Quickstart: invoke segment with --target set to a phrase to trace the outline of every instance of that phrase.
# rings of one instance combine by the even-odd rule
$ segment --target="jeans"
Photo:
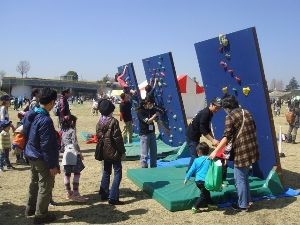
[[[3,151],[0,155],[0,168],[4,169],[3,168],[5,164],[7,167],[11,167],[12,166],[9,159],[9,150],[11,149],[3,149]]]
[[[48,211],[48,206],[51,198],[52,192],[52,190],[54,186],[54,176],[51,175],[47,166],[44,161],[40,160],[30,160],[31,170],[31,182],[29,186],[29,192],[28,196],[27,207],[30,211],[34,211],[35,209],[35,215],[39,217],[43,217],[47,215]]]
[[[132,143],[132,138],[133,130],[132,121],[127,121],[129,122],[125,122],[125,124],[124,129],[122,133],[123,137],[123,140],[125,144],[128,143]]]
[[[210,192],[205,188],[204,181],[196,181],[196,186],[199,188],[200,192],[200,196],[197,200],[194,206],[197,209],[207,207],[208,204],[212,204],[213,203],[211,197]]]
[[[188,167],[187,171],[189,170],[192,165],[194,160],[196,159],[194,158],[197,158],[196,148],[199,143],[200,142],[198,142],[187,140],[187,144],[189,149],[189,152],[191,157]]]
[[[140,161],[142,168],[147,168],[148,166],[147,159],[148,161],[148,154],[150,153],[150,168],[157,167],[157,148],[156,137],[155,133],[149,133],[151,134],[142,135],[140,136],[141,152]]]
[[[247,208],[251,199],[249,181],[248,179],[249,175],[250,167],[234,167],[234,173],[235,185],[237,190],[238,200],[238,206],[241,208]]]
[[[119,201],[119,188],[122,177],[122,166],[121,161],[118,161],[104,160],[104,166],[102,178],[100,186],[100,189],[101,197],[107,197],[111,200],[115,201]],[[112,172],[112,166],[114,170],[114,178],[110,191],[109,190],[110,180],[110,176]]]

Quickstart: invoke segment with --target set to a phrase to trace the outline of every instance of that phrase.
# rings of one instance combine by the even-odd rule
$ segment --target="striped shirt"
[[[0,134],[0,152],[3,152],[3,150],[8,149],[12,148],[11,147],[10,133],[3,130],[2,130]]]
[[[223,136],[233,143],[232,148],[234,155],[234,167],[246,167],[251,165],[251,164],[256,162],[259,158],[258,146],[257,142],[256,131],[256,127],[255,122],[250,112],[244,109],[244,125],[237,139],[236,137],[242,125],[243,117],[243,113],[241,107],[233,110],[226,116],[225,123],[225,127]]]

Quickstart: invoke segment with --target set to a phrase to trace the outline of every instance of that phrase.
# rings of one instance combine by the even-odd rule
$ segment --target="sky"
[[[256,27],[260,49],[267,81],[274,79],[283,80],[285,86],[293,76],[300,81],[300,12],[300,0],[230,0],[224,1],[208,0],[45,0],[0,0],[0,70],[6,71],[6,76],[20,76],[16,70],[17,65],[22,59],[30,62],[31,67],[28,77],[54,78],[64,74],[70,70],[77,71],[80,80],[99,80],[106,74],[113,76],[117,71],[117,67],[128,63],[133,62],[138,81],[141,82],[146,78],[142,63],[142,59],[168,52],[172,52],[174,62],[177,75],[187,74],[191,77],[195,77],[201,82],[201,76],[194,45],[195,43],[216,37],[221,33],[230,33],[251,27]]]

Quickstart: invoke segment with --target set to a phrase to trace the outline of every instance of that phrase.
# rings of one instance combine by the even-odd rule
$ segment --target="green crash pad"
[[[169,154],[175,153],[179,150],[181,146],[177,147],[172,147],[164,143],[161,139],[157,138],[157,151],[158,157],[163,157]],[[140,144],[139,140],[134,142],[130,144],[125,144],[126,152],[126,157],[127,159],[130,158],[134,159],[140,156]]]
[[[194,203],[199,196],[199,190],[192,179],[185,185],[183,183],[187,167],[175,168],[177,167],[164,167],[166,168],[130,169],[127,170],[127,176],[140,188],[156,200],[167,209],[171,211],[177,211],[191,209]],[[236,197],[236,190],[234,185],[233,170],[228,168],[227,178],[228,186],[221,192],[211,192],[212,199],[216,203],[222,203],[227,201]],[[272,191],[265,185],[266,181],[255,177],[249,177],[251,193],[252,197],[260,197],[272,194]]]

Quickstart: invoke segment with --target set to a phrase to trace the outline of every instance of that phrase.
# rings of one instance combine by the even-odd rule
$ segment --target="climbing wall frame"
[[[222,36],[201,42],[195,44],[195,47],[207,99],[209,100],[216,96],[222,96],[226,93],[235,95],[242,107],[250,111],[254,118],[257,128],[257,133],[260,155],[260,160],[254,165],[253,172],[255,176],[262,178],[266,178],[274,165],[280,167],[280,163],[274,126],[273,117],[271,111],[267,85],[265,78],[262,61],[260,53],[258,41],[255,28],[254,27],[225,35],[226,37]],[[213,124],[214,132],[217,138],[222,138],[224,126],[225,114],[223,110],[220,112],[216,113],[213,119]]]
[[[159,55],[144,59],[143,58],[143,63],[146,76],[148,83],[154,83],[156,78],[158,82],[154,92],[156,105],[164,109],[164,113],[160,117],[161,123],[159,123],[159,128],[161,136],[163,142],[171,146],[178,146],[182,145],[185,141],[185,134],[187,123],[183,104],[177,81],[177,78],[172,56],[171,52]]]
[[[130,63],[118,67],[118,73],[122,74],[124,69],[125,65],[129,66],[128,67],[123,78],[123,80],[125,80],[131,90],[135,90],[136,92],[137,93],[133,96],[132,97],[132,108],[131,110],[133,122],[133,132],[137,134],[139,134],[139,122],[137,117],[136,108],[137,107],[140,105],[141,98],[140,91],[138,87],[138,83],[136,77],[135,71],[134,68],[133,63]]]

